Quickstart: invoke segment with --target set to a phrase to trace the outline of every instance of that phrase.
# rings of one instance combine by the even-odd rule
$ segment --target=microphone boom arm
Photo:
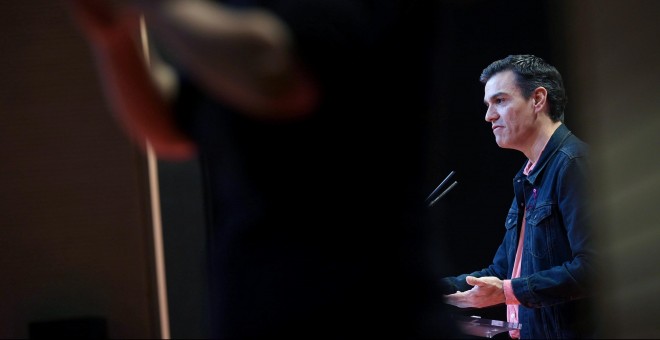
[[[457,185],[458,183],[459,182],[455,181],[439,195],[436,198],[432,199],[432,198],[445,184],[455,173],[455,171],[451,171],[448,176],[444,179],[432,193],[427,197],[426,202],[428,203],[428,207],[431,207],[433,205],[442,197]]]

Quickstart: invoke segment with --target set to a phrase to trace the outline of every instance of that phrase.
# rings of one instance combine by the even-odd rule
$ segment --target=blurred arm
[[[276,119],[303,116],[310,113],[318,99],[316,86],[294,55],[292,37],[285,23],[272,13],[259,8],[235,9],[207,0],[163,0],[159,1],[129,1],[145,14],[150,31],[169,56],[209,93],[218,99],[229,103],[244,112],[259,118]]]
[[[135,13],[117,10],[101,0],[70,0],[74,16],[93,49],[107,99],[119,121],[132,138],[143,148],[147,140],[159,157],[171,159],[185,159],[194,155],[195,147],[191,141],[184,136],[176,126],[169,104],[163,94],[164,89],[155,83],[138,42],[139,24],[139,16]],[[157,74],[165,74],[165,68],[160,67]]]

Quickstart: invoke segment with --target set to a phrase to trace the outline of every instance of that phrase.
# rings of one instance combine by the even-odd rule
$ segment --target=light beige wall
[[[608,263],[606,279],[602,282],[606,295],[601,301],[601,308],[608,336],[628,338],[660,338],[660,205],[660,1],[648,0],[621,1],[617,0],[566,0],[565,5],[567,39],[564,43],[573,84],[576,95],[569,100],[569,111],[578,112],[580,123],[594,149],[596,190],[597,196],[594,200],[599,218],[598,228],[603,238],[603,247]]]
[[[4,1],[0,15],[0,323],[0,338],[27,338],[29,322],[88,316],[102,316],[108,320],[108,336],[112,338],[151,338],[159,336],[153,277],[148,191],[144,157],[127,141],[106,109],[87,47],[71,23],[61,1]]]

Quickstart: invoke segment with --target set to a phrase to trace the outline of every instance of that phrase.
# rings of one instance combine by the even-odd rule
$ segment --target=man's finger
[[[471,276],[467,276],[466,278],[466,282],[470,285],[475,286],[481,286],[479,287],[486,285],[486,283],[482,280],[479,278]]]
[[[464,293],[457,293],[452,294],[448,295],[445,295],[444,298],[445,303],[452,305],[457,307],[464,308],[465,303],[464,300]]]

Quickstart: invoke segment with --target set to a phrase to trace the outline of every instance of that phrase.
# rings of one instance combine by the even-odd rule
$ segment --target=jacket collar
[[[558,151],[565,141],[572,133],[563,122],[553,133],[546,145],[537,163],[527,177],[526,175],[528,181],[533,184],[538,176],[543,170],[554,154]],[[515,180],[524,176],[523,171],[527,162],[525,164],[516,175],[514,179]]]

